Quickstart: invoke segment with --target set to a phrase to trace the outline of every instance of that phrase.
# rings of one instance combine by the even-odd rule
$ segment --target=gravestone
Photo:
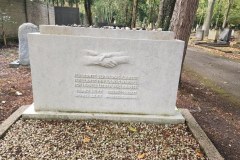
[[[231,37],[231,29],[227,28],[226,28],[220,33],[219,38],[219,40],[226,42],[229,42]]]
[[[236,42],[240,42],[240,31],[235,31],[234,33],[234,37]]]
[[[219,35],[218,34],[218,30],[212,29],[214,30],[209,30],[209,32],[208,39],[211,40],[217,41]]]
[[[28,49],[29,49],[28,45],[28,41],[27,34],[29,33],[38,32],[38,27],[35,25],[31,23],[25,23],[21,25],[18,30],[19,44],[19,63],[22,65],[28,65],[30,64],[29,59],[29,53]]]
[[[104,119],[128,121],[143,121],[163,123],[183,123],[184,119],[180,113],[176,108],[176,99],[181,65],[184,46],[184,42],[179,40],[174,40],[171,32],[136,31],[120,30],[111,30],[70,27],[48,26],[40,26],[40,33],[28,34],[29,44],[34,104],[23,113],[23,118],[55,118],[78,119]]]
[[[200,28],[196,30],[196,39],[200,41],[202,41],[204,36],[204,30],[203,30]]]

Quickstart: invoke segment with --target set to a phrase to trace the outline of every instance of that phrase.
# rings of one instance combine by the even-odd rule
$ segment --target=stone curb
[[[13,124],[21,117],[22,113],[26,110],[29,105],[25,105],[27,106],[22,106],[18,109],[9,117],[4,121],[3,122],[0,126],[0,138],[4,138],[3,137],[8,130],[11,126]]]
[[[193,135],[198,142],[205,153],[209,160],[224,160],[224,159],[220,154],[209,138],[207,136],[205,133],[196,121],[195,119],[189,111],[188,109],[180,109],[179,107],[179,109],[183,116],[186,120],[186,123]]]
[[[205,153],[209,160],[224,160],[224,159],[220,154],[213,144],[202,129],[201,128],[192,115],[189,111],[188,109],[183,109],[179,108],[179,109],[183,116],[186,120],[186,123],[193,135],[196,139]],[[26,105],[21,107],[17,110],[8,118],[0,125],[0,138],[2,138],[11,126],[14,123],[20,118],[22,114],[29,106],[30,105]]]

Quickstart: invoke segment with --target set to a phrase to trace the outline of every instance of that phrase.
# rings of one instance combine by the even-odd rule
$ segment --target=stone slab
[[[104,113],[115,113],[157,115],[176,115],[175,109],[178,84],[184,46],[184,42],[177,40],[152,40],[100,37],[78,36],[40,34],[34,33],[28,35],[33,89],[34,104],[37,111],[42,111]]]
[[[188,126],[193,135],[199,143],[201,147],[207,156],[209,160],[224,160],[224,159],[220,154],[209,138],[207,136],[205,133],[196,121],[192,115],[189,111],[188,109],[179,109],[183,116],[186,120],[186,123]]]
[[[8,118],[0,125],[0,137],[1,139],[4,135],[12,125],[14,123],[20,118],[22,114],[29,106],[30,105],[25,105],[27,106],[22,106],[17,110]]]
[[[40,111],[35,111],[34,109],[34,105],[30,105],[21,116],[25,119],[48,119],[46,120],[53,119],[72,120],[79,120],[83,119],[86,120],[91,119],[106,120],[126,122],[146,122],[164,124],[176,124],[183,123],[186,121],[185,120],[178,110],[177,114],[173,116],[167,116],[147,115],[142,115],[122,114],[109,114],[89,113],[74,113],[60,112]]]
[[[159,40],[173,40],[174,38],[174,33],[170,31],[156,31],[136,30],[134,31],[130,30],[110,29],[87,28],[83,27],[60,26],[51,25],[40,25],[40,33],[43,34],[49,34],[62,35],[81,36],[101,37],[120,38],[140,39]]]

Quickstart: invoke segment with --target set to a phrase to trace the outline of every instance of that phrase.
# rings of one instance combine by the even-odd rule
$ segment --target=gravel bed
[[[24,120],[20,119],[13,125],[4,138],[0,140],[0,160],[9,159],[79,159],[83,160],[88,159],[126,159],[147,159],[151,160],[158,159],[192,159],[207,159],[200,149],[199,145],[190,132],[185,124],[171,125],[164,125],[140,123],[121,123],[106,121],[90,120],[92,121],[54,121],[32,120]]]

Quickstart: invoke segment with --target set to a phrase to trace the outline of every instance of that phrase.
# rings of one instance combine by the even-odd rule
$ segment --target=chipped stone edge
[[[4,121],[2,123],[0,126],[0,139],[4,137],[5,134],[12,125],[13,124],[20,118],[22,114],[29,106],[30,105],[24,105],[26,106],[22,106],[18,109],[9,117]]]
[[[189,128],[191,132],[200,145],[201,149],[202,148],[209,160],[224,160],[224,159],[220,154],[216,148],[208,137],[196,121],[194,117],[192,115],[188,109],[181,109],[183,108],[179,109],[186,121],[186,124]]]

